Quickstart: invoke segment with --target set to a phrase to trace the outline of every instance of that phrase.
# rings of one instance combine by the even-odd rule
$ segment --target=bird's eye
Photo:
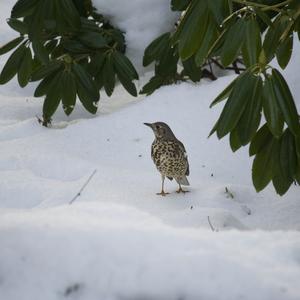
[[[159,125],[156,125],[156,126],[157,131],[160,127]]]

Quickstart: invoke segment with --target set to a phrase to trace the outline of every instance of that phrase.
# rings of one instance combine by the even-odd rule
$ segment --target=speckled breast
[[[157,168],[161,174],[166,176],[171,177],[177,178],[185,175],[187,168],[187,161],[186,154],[181,148],[179,144],[174,141],[161,141],[155,140],[152,145],[152,149],[151,154],[153,160]]]

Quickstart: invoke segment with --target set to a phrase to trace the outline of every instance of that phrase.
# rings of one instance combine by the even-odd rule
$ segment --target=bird
[[[184,146],[182,142],[177,139],[171,129],[166,123],[162,122],[157,122],[153,123],[143,123],[152,129],[155,136],[154,140],[151,147],[151,156],[153,161],[161,175],[162,183],[161,188],[161,192],[156,194],[158,195],[165,196],[170,193],[164,192],[164,185],[165,177],[171,180],[175,179],[179,186],[177,193],[185,193],[189,191],[182,189],[182,185],[188,186],[190,182],[186,179],[190,172],[187,154]]]

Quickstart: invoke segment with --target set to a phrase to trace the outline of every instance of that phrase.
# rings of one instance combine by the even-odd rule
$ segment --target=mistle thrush
[[[177,139],[168,125],[162,122],[157,122],[155,123],[144,123],[145,125],[150,127],[153,131],[155,136],[155,140],[153,142],[151,148],[151,155],[152,159],[158,170],[161,174],[162,180],[162,185],[161,192],[156,194],[164,196],[167,194],[164,190],[164,183],[165,177],[171,180],[174,178],[180,186],[176,193],[183,193],[187,192],[182,189],[181,185],[190,185],[186,177],[189,175],[189,165],[187,156],[185,148],[183,144]]]

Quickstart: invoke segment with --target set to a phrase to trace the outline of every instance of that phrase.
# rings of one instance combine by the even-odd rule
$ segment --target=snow
[[[145,70],[142,65],[142,59],[144,50],[150,43],[153,39],[166,32],[173,30],[175,24],[178,19],[178,12],[170,11],[170,0],[135,0],[127,1],[125,6],[124,4],[124,0],[94,0],[93,4],[100,12],[111,20],[112,24],[124,31],[127,44],[127,54],[141,74]]]
[[[220,113],[222,105],[209,109],[210,102],[236,75],[220,77],[216,82],[203,80],[200,84],[185,83],[161,88],[149,97],[133,99],[119,86],[111,99],[102,95],[98,115],[91,116],[78,104],[70,117],[66,117],[61,109],[55,114],[53,127],[48,129],[39,125],[35,116],[41,114],[42,100],[31,97],[31,87],[25,90],[18,88],[15,81],[0,88],[0,299],[11,300],[53,299],[116,300],[204,299],[208,300],[229,299],[295,300],[300,298],[299,278],[300,274],[300,199],[299,186],[292,186],[283,198],[276,195],[272,186],[257,195],[251,183],[251,162],[246,147],[232,154],[227,138],[220,141],[214,136],[208,139],[208,133]],[[150,158],[150,147],[154,134],[142,122],[154,122],[159,120],[168,123],[178,138],[185,144],[191,168],[189,193],[184,195],[175,193],[177,183],[166,181],[166,190],[172,194],[163,198],[156,195],[160,188],[160,177]],[[294,51],[292,61],[285,73],[299,107],[299,86],[296,81],[299,58],[299,42]],[[3,24],[7,15],[5,11],[14,1],[10,0],[0,4],[1,38],[11,34]],[[73,204],[68,205],[96,168],[97,172]],[[208,216],[216,232],[209,229]],[[0,66],[4,63],[6,57],[0,57]]]

